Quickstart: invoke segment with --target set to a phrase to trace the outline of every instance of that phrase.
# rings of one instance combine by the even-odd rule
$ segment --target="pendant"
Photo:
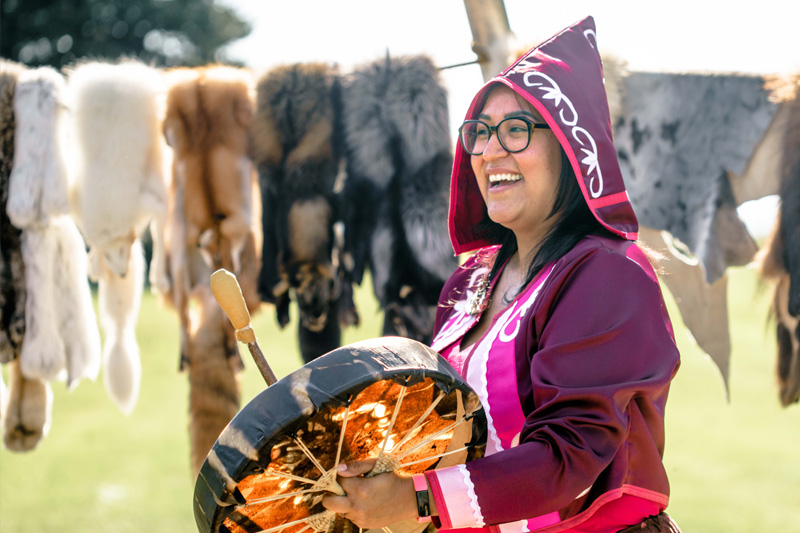
[[[476,316],[482,313],[486,309],[491,299],[487,297],[489,284],[488,275],[486,275],[479,281],[475,291],[468,300],[467,305],[467,311],[469,315]]]

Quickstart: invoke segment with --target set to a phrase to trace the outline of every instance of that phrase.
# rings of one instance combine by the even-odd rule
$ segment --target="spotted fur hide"
[[[740,75],[683,74],[632,72],[623,78],[623,104],[614,124],[615,145],[630,197],[641,225],[669,232],[685,244],[704,266],[709,285],[721,277],[727,266],[745,264],[751,260],[757,248],[735,210],[738,203],[728,177],[730,173],[744,175],[751,158],[777,112],[777,106],[771,102],[762,77]]]
[[[342,120],[346,145],[347,175],[343,192],[343,213],[347,259],[354,282],[360,283],[365,269],[369,268],[373,281],[373,289],[385,313],[383,334],[398,334],[426,342],[431,340],[435,307],[443,284],[457,266],[447,234],[447,216],[450,172],[452,164],[447,96],[434,64],[426,56],[388,57],[359,67],[347,79],[342,92]]]
[[[15,113],[14,115],[14,94],[18,76],[25,69],[20,65],[0,59],[0,363],[6,363],[17,358],[21,350],[25,329],[25,288],[24,265],[21,253],[21,231],[12,225],[6,213],[6,207],[9,189],[9,180],[14,157]]]

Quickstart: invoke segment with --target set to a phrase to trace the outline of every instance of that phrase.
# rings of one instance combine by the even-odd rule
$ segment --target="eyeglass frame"
[[[524,147],[518,150],[509,150],[505,145],[499,135],[497,135],[498,141],[503,149],[508,153],[518,153],[523,151],[529,147],[531,138],[533,133],[537,127],[544,129],[551,130],[551,127],[545,123],[538,123],[522,116],[512,116],[502,120],[495,126],[490,126],[482,120],[476,119],[465,120],[458,129],[459,137],[459,141],[464,151],[473,156],[481,155],[485,152],[486,146],[480,153],[472,153],[465,145],[462,130],[467,124],[474,123],[479,123],[484,125],[489,131],[489,137],[487,138],[486,147],[491,139],[492,134],[497,134],[498,129],[503,122],[510,120],[520,120],[524,122],[528,125],[528,136],[527,141]]]

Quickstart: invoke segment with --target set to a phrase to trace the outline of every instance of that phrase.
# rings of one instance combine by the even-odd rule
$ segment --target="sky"
[[[767,74],[786,74],[800,71],[800,42],[797,25],[800,20],[800,0],[765,0],[749,3],[719,2],[708,0],[673,0],[669,2],[573,0],[546,3],[538,0],[505,0],[505,6],[511,28],[521,46],[532,46],[588,15],[594,16],[601,54],[614,56],[626,62],[630,70],[685,72],[733,72]],[[320,61],[337,64],[343,72],[360,64],[373,61],[385,55],[427,54],[441,67],[475,60],[471,45],[472,36],[463,0],[218,0],[232,7],[254,27],[251,35],[228,46],[227,54],[257,72],[285,63]],[[449,93],[451,124],[454,133],[460,123],[472,97],[483,83],[479,65],[470,65],[442,71],[442,80]],[[764,233],[764,214],[774,211],[775,199],[767,198],[758,206],[746,205],[739,211],[749,224],[761,224],[753,233]]]

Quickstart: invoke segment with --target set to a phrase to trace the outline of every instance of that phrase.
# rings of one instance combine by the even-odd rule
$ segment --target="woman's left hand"
[[[339,464],[339,483],[346,492],[346,496],[326,495],[322,501],[324,508],[343,515],[360,528],[369,529],[376,529],[409,519],[416,519],[417,513],[415,491],[411,477],[403,477],[391,472],[368,478],[363,476],[372,469],[376,459],[371,459]]]

